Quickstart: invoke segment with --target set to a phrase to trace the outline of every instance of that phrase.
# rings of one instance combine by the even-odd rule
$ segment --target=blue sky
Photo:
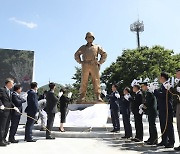
[[[0,12],[0,48],[5,48],[31,50],[35,51],[35,79],[39,84],[40,86],[48,83],[49,79],[52,81],[63,84],[73,83],[72,77],[75,72],[75,66],[79,66],[74,59],[74,53],[81,45],[86,43],[84,39],[86,32],[90,31],[94,32],[96,38],[95,43],[100,45],[107,51],[108,57],[106,62],[102,65],[101,70],[102,71],[112,63],[121,53],[123,49],[131,48],[130,49],[136,48],[136,35],[129,30],[129,26],[138,19],[143,20],[145,26],[145,30],[141,35],[141,45],[151,46],[156,44],[164,46],[169,49],[173,49],[176,54],[180,52],[180,2],[179,0],[0,0],[1,7]]]

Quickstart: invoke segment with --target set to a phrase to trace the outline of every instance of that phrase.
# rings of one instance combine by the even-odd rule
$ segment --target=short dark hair
[[[141,86],[148,86],[148,82],[143,82],[139,83],[140,85]]]
[[[14,79],[10,78],[6,78],[5,83],[6,84],[8,84],[10,82],[14,82]]]
[[[129,87],[125,87],[124,90],[126,90],[129,94],[130,92],[130,88]]]
[[[62,89],[61,87],[60,92],[66,93],[66,91],[63,87]]]
[[[178,72],[180,71],[180,70],[180,68],[175,71]]]
[[[138,86],[137,84],[132,87],[136,87],[139,91],[141,87],[139,86],[141,85],[139,85]]]
[[[31,82],[30,86],[32,90],[33,89],[36,88],[38,84],[36,83],[38,82]]]
[[[164,72],[161,72],[161,75],[159,75],[167,80],[169,79],[169,77],[168,73]]]
[[[13,89],[15,91],[19,90],[19,89],[23,87],[19,84],[16,84]]]
[[[45,94],[49,91],[46,90],[44,90],[43,94]]]
[[[49,86],[50,90],[54,89],[55,85],[55,84],[56,83],[53,82],[49,83]]]
[[[116,84],[112,84],[112,86],[114,86],[117,90],[118,86],[117,84]]]

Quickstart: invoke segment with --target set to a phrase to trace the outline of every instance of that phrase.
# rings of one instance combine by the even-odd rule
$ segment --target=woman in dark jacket
[[[60,126],[59,130],[62,132],[65,132],[63,125],[65,123],[67,110],[68,104],[70,102],[70,98],[69,98],[66,96],[65,95],[66,91],[63,89],[61,89],[60,92],[61,93],[60,96],[61,94],[60,98],[59,102],[60,100],[60,106],[61,120]]]

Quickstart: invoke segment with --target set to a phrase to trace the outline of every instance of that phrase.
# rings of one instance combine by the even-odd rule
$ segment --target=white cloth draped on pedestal
[[[69,111],[68,114],[66,118],[66,123],[74,126],[85,127],[102,127],[106,125],[109,114],[109,105],[107,104],[95,104],[95,105],[88,107],[83,110]]]

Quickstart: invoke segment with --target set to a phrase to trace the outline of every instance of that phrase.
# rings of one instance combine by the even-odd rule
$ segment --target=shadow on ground
[[[114,147],[115,147],[122,151],[124,150],[124,151],[128,150],[138,152],[142,154],[152,154],[154,153],[159,154],[180,153],[173,150],[175,149],[171,148],[167,148],[155,146],[145,145],[141,142],[133,142],[130,140],[126,140],[119,138],[110,138],[108,139],[97,139],[99,140],[103,140],[101,141],[109,146]]]

